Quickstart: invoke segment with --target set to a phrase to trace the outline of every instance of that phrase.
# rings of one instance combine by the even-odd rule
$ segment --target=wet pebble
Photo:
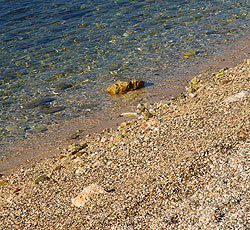
[[[73,134],[69,136],[69,139],[78,139],[80,135],[78,134]]]

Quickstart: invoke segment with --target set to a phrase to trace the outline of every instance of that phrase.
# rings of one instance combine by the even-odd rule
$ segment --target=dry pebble
[[[72,199],[72,204],[77,207],[81,207],[85,205],[91,198],[92,197],[98,194],[104,193],[105,192],[104,189],[96,184],[92,184],[84,188],[82,192],[78,194],[76,198]]]
[[[79,144],[73,144],[56,156],[44,159],[38,162],[33,162],[27,167],[21,166],[13,171],[10,175],[2,175],[0,185],[0,200],[1,204],[0,217],[0,229],[245,229],[249,229],[250,191],[249,169],[250,165],[250,95],[250,61],[247,60],[234,68],[224,69],[201,81],[199,76],[188,85],[193,87],[192,93],[196,96],[190,96],[188,92],[166,102],[139,105],[138,109],[142,115],[113,129],[107,129],[100,133],[87,135],[85,141]],[[226,100],[236,94],[237,100]],[[242,92],[248,92],[242,97],[238,94]]]

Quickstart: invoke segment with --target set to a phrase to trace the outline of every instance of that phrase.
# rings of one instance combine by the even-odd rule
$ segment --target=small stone
[[[193,98],[197,96],[197,93],[189,93],[189,97]]]
[[[76,169],[75,173],[76,175],[84,173],[84,169],[80,167],[81,168]]]
[[[22,189],[18,188],[13,191],[14,194],[18,194],[21,190]]]
[[[223,85],[225,85],[231,82],[231,80],[222,80],[221,83]]]
[[[86,187],[85,187],[81,193],[79,193],[77,197],[72,199],[72,204],[77,207],[81,207],[85,205],[93,196],[104,193],[105,191],[102,187],[96,184],[92,184]]]
[[[66,157],[66,156],[61,154],[56,158],[59,160],[60,160]]]
[[[127,123],[126,125],[126,122],[123,122],[119,125],[123,128],[126,127]]]
[[[102,143],[106,142],[106,138],[104,137],[101,138],[101,143]]]
[[[136,116],[139,114],[135,112],[128,112],[120,114],[120,116]]]
[[[144,116],[144,120],[147,120],[151,118],[152,116],[153,118],[153,114],[149,113],[151,112],[146,112],[146,114]]]
[[[35,184],[43,183],[45,181],[51,179],[46,175],[42,175],[40,176],[35,180]]]
[[[170,101],[160,101],[160,103],[157,103],[156,106],[158,108],[162,108],[160,107],[166,108],[164,107],[169,107],[170,103],[171,105]]]
[[[84,161],[79,157],[77,157],[73,159],[73,162],[76,163],[82,163]]]
[[[144,107],[144,104],[140,103],[137,105],[137,109],[139,109],[139,110]]]
[[[7,180],[1,180],[0,182],[0,186],[3,186],[8,184]]]
[[[57,171],[61,169],[63,166],[61,165],[56,166],[53,170],[53,171]]]
[[[126,129],[122,130],[122,135],[124,135],[128,132],[125,130]]]
[[[119,80],[117,81],[113,84],[108,87],[107,90],[109,94],[114,94],[112,95],[124,93],[129,91],[139,89],[143,87],[144,87],[144,81],[140,81],[133,79],[131,80],[122,80],[124,81]]]
[[[240,92],[234,95],[228,97],[224,99],[224,102],[229,103],[241,100],[242,99],[245,97],[249,94],[248,92],[243,90],[243,91]]]
[[[80,135],[78,134],[72,134],[72,136],[71,134],[69,138],[71,139],[75,139],[79,138]]]
[[[81,144],[73,144],[68,147],[68,151],[69,151],[71,155],[73,155],[80,151],[81,150],[87,147],[87,144],[85,143]]]
[[[113,187],[112,189],[106,190],[105,191],[105,192],[110,193],[110,192],[114,192],[115,190]]]
[[[200,81],[198,78],[194,77],[189,83],[189,84],[191,87],[198,84]]]

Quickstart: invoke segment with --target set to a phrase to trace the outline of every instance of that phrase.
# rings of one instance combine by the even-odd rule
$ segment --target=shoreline
[[[206,64],[202,63],[194,65],[188,70],[186,71],[184,79],[170,79],[164,82],[164,85],[160,85],[159,83],[152,87],[147,87],[132,93],[132,99],[126,99],[127,94],[119,97],[113,97],[114,102],[121,101],[114,109],[110,108],[110,111],[103,111],[95,114],[89,118],[80,117],[66,121],[60,122],[49,129],[49,131],[39,137],[35,137],[12,144],[16,147],[9,147],[4,149],[13,153],[6,156],[1,156],[0,161],[0,172],[7,172],[13,170],[21,164],[29,164],[30,161],[37,160],[56,154],[60,151],[58,147],[61,149],[65,147],[76,140],[70,138],[78,129],[83,130],[83,132],[79,133],[79,139],[83,138],[90,133],[100,132],[106,128],[114,128],[122,122],[134,118],[120,118],[119,115],[123,112],[128,112],[135,111],[138,103],[142,100],[149,103],[153,103],[161,100],[165,100],[176,96],[185,91],[186,81],[190,80],[193,76],[199,75],[205,77],[209,77],[211,73],[217,71],[222,68],[230,66],[235,66],[247,58],[250,51],[250,44],[249,39],[244,38],[236,42],[240,44],[240,48],[234,50],[226,51],[218,55],[213,56],[207,60]],[[190,73],[191,68],[195,68],[196,75]],[[237,46],[234,42],[232,48]],[[125,109],[121,107],[125,105]]]
[[[0,200],[3,208],[0,212],[0,218],[3,229],[29,229],[35,226],[39,229],[49,228],[64,229],[101,229],[105,228],[114,229],[197,229],[202,228],[215,229],[233,228],[248,229],[250,225],[248,218],[249,202],[249,188],[250,110],[250,59],[246,59],[243,63],[227,69],[222,69],[207,77],[189,82],[190,91],[164,102],[144,105],[142,115],[136,119],[120,123],[118,127],[111,129],[105,129],[99,133],[88,134],[85,139],[75,144],[71,144],[53,156],[18,167],[8,175],[1,175],[0,190]],[[147,117],[145,111],[149,112],[152,116]]]

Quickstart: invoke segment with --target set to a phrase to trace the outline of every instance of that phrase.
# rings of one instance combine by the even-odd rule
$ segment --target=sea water
[[[17,141],[45,132],[54,123],[79,116],[89,116],[95,112],[105,110],[113,103],[105,90],[108,85],[118,79],[135,77],[152,84],[180,75],[185,67],[222,51],[230,42],[240,38],[249,36],[250,30],[250,1],[213,0],[209,1],[193,0],[168,1],[154,0],[73,0],[69,1],[61,0],[50,1],[42,0],[0,0],[0,148],[11,145]]]

